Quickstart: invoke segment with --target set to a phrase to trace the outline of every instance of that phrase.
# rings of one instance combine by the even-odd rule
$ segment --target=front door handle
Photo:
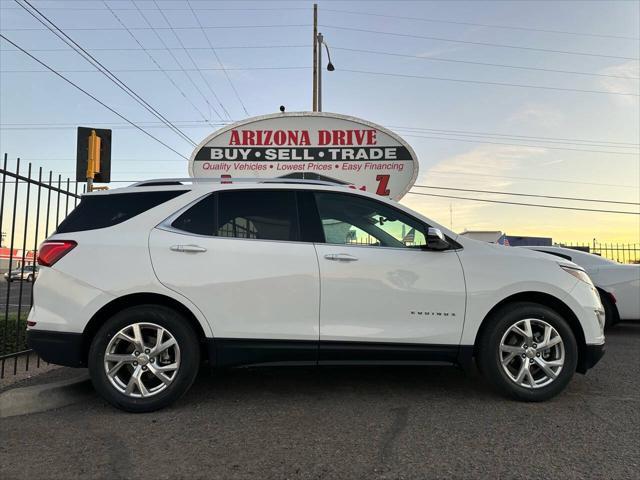
[[[174,245],[169,248],[173,251],[193,253],[206,252],[207,250],[206,248],[198,246],[199,245]]]
[[[341,253],[337,254],[326,254],[324,257],[325,259],[334,261],[349,262],[357,261],[358,259],[357,257],[344,253]]]

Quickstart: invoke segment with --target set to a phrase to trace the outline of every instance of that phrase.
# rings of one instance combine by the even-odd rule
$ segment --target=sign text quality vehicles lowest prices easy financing
[[[210,135],[195,149],[190,162],[190,174],[194,177],[229,178],[266,178],[283,177],[327,180],[352,185],[356,188],[398,200],[411,188],[418,174],[418,161],[412,148],[394,133],[382,127],[360,119],[332,113],[293,112],[256,117],[233,124]]]

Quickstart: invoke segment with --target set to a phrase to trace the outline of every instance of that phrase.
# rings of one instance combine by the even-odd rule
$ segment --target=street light
[[[324,40],[322,33],[318,33],[317,37],[318,47],[318,63],[317,74],[318,78],[317,80],[318,90],[317,101],[318,111],[322,111],[322,48],[322,44],[325,47],[328,59],[327,70],[331,72],[335,70],[335,68],[331,60],[329,49],[327,44]]]

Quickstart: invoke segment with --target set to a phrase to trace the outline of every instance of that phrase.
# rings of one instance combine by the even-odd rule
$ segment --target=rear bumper
[[[86,367],[86,361],[82,334],[41,330],[27,330],[27,337],[28,346],[34,350],[42,359],[50,363],[64,366],[75,367]]]
[[[580,373],[586,373],[590,369],[596,365],[603,356],[605,352],[605,344],[596,345],[592,345],[589,344],[585,346],[583,354],[580,359],[580,362],[576,370]]]

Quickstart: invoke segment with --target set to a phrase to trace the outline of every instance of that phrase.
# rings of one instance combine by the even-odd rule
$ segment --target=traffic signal
[[[96,183],[110,183],[111,158],[111,143],[112,131],[108,129],[99,129],[83,127],[78,127],[77,140],[76,181],[81,182],[85,182],[89,179]]]

